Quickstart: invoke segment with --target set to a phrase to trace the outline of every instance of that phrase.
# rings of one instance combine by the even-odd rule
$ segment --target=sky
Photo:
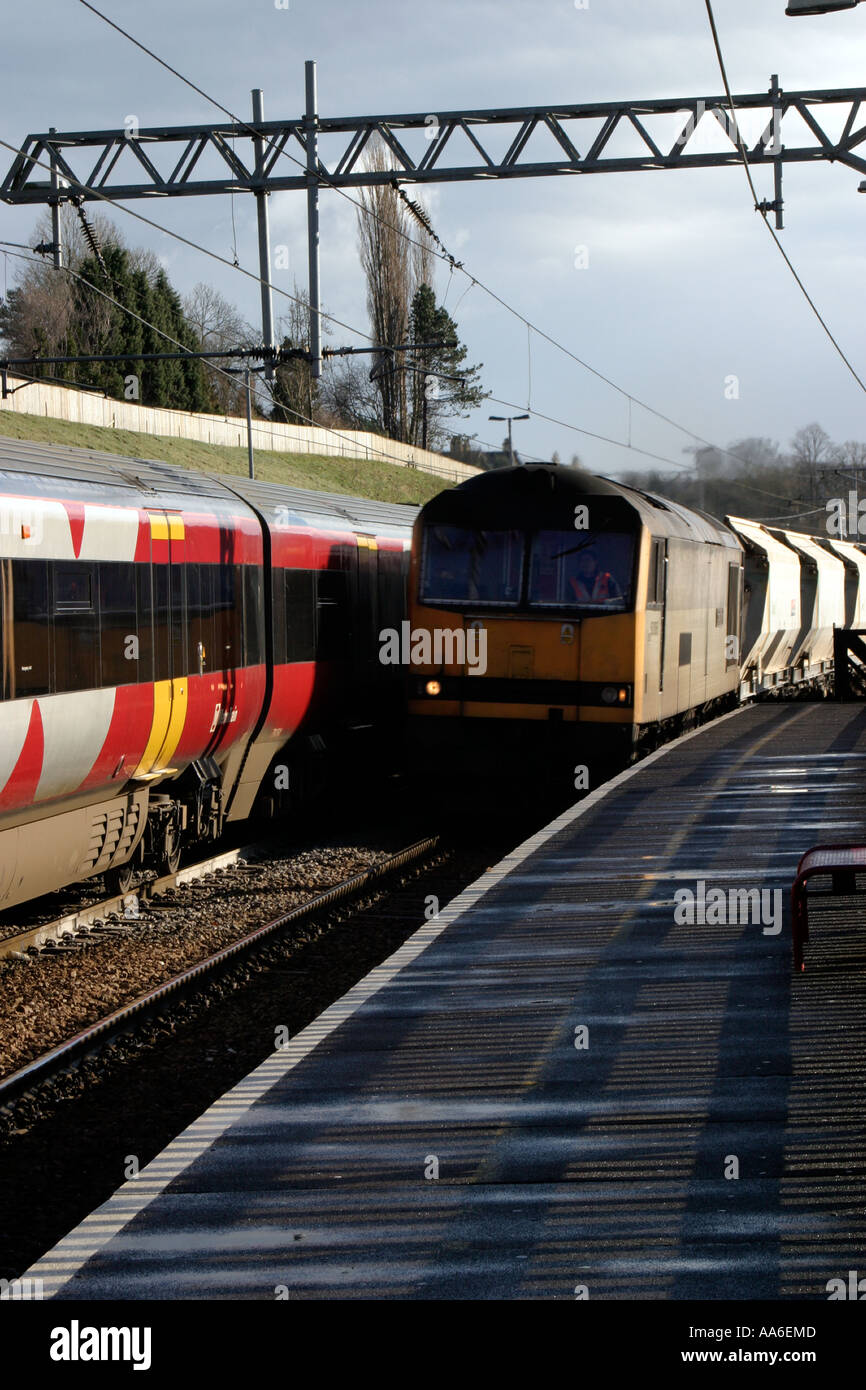
[[[664,424],[526,327],[463,274],[438,264],[436,285],[491,396],[536,413],[514,425],[515,446],[528,457],[579,456],[586,468],[611,475],[653,465],[670,474],[688,465],[696,441],[725,445],[756,434],[787,444],[797,428],[817,420],[835,440],[866,439],[863,391],[832,347],[755,212],[742,167],[410,186],[406,192],[425,203],[438,236],[470,274],[598,373],[684,428]],[[304,60],[316,59],[322,117],[670,97],[716,97],[723,90],[703,0],[343,0],[102,0],[99,7],[241,118],[249,118],[252,87],[263,88],[265,118],[298,117],[304,109]],[[0,52],[0,137],[17,148],[31,131],[116,129],[134,116],[141,126],[216,121],[219,112],[74,0],[40,0],[39,6],[6,6]],[[866,282],[866,201],[859,172],[824,161],[784,166],[785,250],[855,370],[866,380],[863,299]],[[866,6],[820,18],[786,18],[784,0],[714,0],[717,25],[733,93],[766,92],[773,72],[787,91],[856,86],[864,80]],[[323,308],[359,333],[332,326],[329,345],[360,344],[369,327],[352,204],[331,190],[320,196]],[[257,272],[254,199],[239,195],[140,201],[127,204],[171,231]],[[154,249],[181,294],[207,279],[253,323],[259,319],[258,284],[117,209],[110,211],[129,243]],[[278,288],[307,285],[305,194],[285,191],[270,198],[272,247],[287,246],[289,266],[272,272]],[[0,240],[29,242],[39,209],[0,204]],[[510,409],[488,401],[456,428],[498,448],[504,428],[487,417]],[[698,134],[706,149],[721,148],[708,115]],[[15,263],[0,256],[0,292],[14,281]],[[772,198],[772,175],[757,169],[758,196]],[[14,156],[0,147],[3,174]],[[666,460],[655,465],[640,448]],[[277,294],[277,314],[289,305]]]

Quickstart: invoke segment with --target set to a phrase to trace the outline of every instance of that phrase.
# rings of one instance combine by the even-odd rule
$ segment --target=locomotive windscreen
[[[420,593],[420,601],[432,603],[465,603],[513,606],[519,603],[522,589],[524,542],[522,534],[514,530],[487,530],[448,525],[432,525],[425,528]]]
[[[634,545],[634,535],[619,533],[593,533],[542,531],[531,537],[529,603],[531,607],[585,606],[603,612],[622,612],[630,606]]]
[[[435,605],[497,606],[512,609],[583,608],[595,612],[623,612],[631,606],[635,536],[624,532],[604,531],[589,532],[548,530],[533,532],[430,523],[424,530],[419,601]]]

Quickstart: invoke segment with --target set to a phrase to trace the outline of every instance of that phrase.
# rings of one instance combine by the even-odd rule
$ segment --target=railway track
[[[109,930],[118,929],[104,926],[113,918],[130,924],[138,919],[140,906],[186,883],[192,883],[227,868],[254,862],[265,850],[260,844],[227,851],[158,878],[145,881],[124,894],[116,894],[66,913],[50,921],[33,926],[0,941],[0,959],[17,957],[61,943],[83,945],[98,924]]]
[[[372,890],[378,890],[411,865],[417,865],[438,851],[439,836],[427,837],[332,886],[193,965],[83,1029],[59,1045],[0,1080],[0,1111],[55,1076],[78,1065],[82,1060],[141,1023],[160,1014],[172,1002],[201,990],[205,985],[298,925],[330,911],[336,905],[356,901]],[[256,847],[230,852],[147,885],[150,895],[236,863],[261,851]],[[106,915],[107,903],[123,903],[123,898],[95,904],[70,917],[69,933],[82,929],[81,921],[75,926],[73,919],[88,914]],[[57,923],[30,930],[23,937],[57,930]]]

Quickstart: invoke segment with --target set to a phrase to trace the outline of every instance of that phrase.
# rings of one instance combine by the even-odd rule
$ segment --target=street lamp
[[[789,16],[812,15],[820,15],[854,8],[861,0],[789,0],[785,13]]]
[[[524,414],[514,417],[503,417],[496,415],[488,416],[491,421],[507,422],[508,426],[508,435],[509,453],[512,466],[515,466],[515,461],[512,437],[512,422],[515,420],[526,420],[531,418],[530,414]]]
[[[854,8],[861,0],[789,0],[785,13],[789,16],[821,15]],[[859,192],[866,193],[866,180],[857,187]]]

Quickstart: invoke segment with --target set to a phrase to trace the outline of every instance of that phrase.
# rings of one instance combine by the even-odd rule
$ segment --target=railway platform
[[[504,1298],[825,1299],[856,1270],[866,1276],[864,1073],[866,933],[843,898],[814,913],[805,974],[792,972],[789,895],[799,857],[816,842],[866,840],[866,709],[860,705],[784,703],[745,708],[674,742],[587,797],[489,871],[369,976],[220,1100],[26,1273],[58,1299]]]

